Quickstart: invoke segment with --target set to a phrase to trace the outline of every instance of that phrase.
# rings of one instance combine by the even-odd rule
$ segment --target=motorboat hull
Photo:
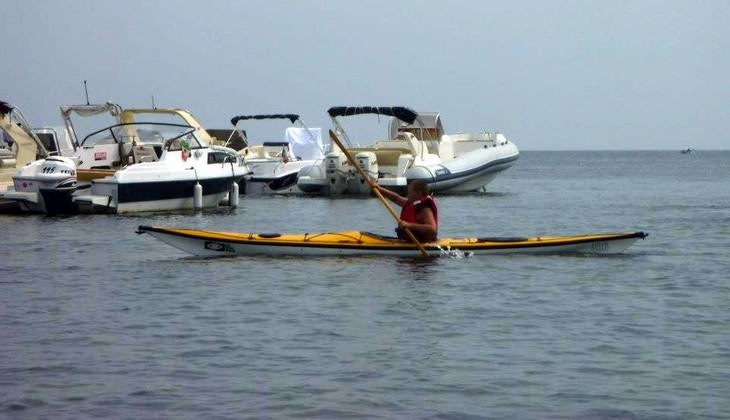
[[[500,173],[510,168],[518,160],[519,152],[513,144],[509,143],[498,150],[494,148],[484,148],[471,151],[456,159],[438,164],[414,167],[405,172],[409,183],[414,180],[421,180],[427,183],[431,191],[442,193],[457,193],[472,192],[482,190]]]
[[[283,177],[275,178],[265,178],[253,177],[246,179],[246,188],[245,193],[249,195],[297,195],[305,193],[298,186],[296,172]]]
[[[448,153],[444,152],[444,157],[432,154],[422,154],[415,160],[407,154],[399,156],[397,160],[388,156],[397,150],[394,146],[394,142],[385,142],[380,148],[356,149],[358,164],[378,179],[378,184],[385,188],[401,193],[406,191],[408,183],[417,180],[425,182],[433,192],[444,193],[463,193],[484,190],[488,184],[494,180],[498,174],[510,168],[519,159],[519,149],[512,143],[498,136],[491,140],[463,140],[450,143],[452,148]],[[300,171],[298,183],[301,190],[307,193],[338,195],[367,195],[372,192],[366,182],[340,157],[340,153],[335,152],[327,155],[326,159],[317,166]],[[458,147],[458,152],[453,151]]]
[[[315,162],[311,160],[303,161],[296,161],[283,162],[281,159],[274,158],[270,159],[244,159],[244,161],[251,171],[250,175],[246,176],[246,185],[245,192],[247,195],[298,194],[304,194],[304,191],[297,186],[298,173],[301,169],[309,167]]]
[[[18,208],[21,212],[34,213],[43,213],[51,215],[60,214],[71,214],[76,213],[76,208],[72,201],[72,195],[77,189],[75,180],[70,180],[58,186],[49,186],[39,182],[30,190],[24,191],[10,190],[0,194],[0,198],[9,201],[15,202]]]
[[[165,211],[195,208],[194,194],[196,183],[202,187],[202,208],[217,207],[232,190],[232,183],[242,181],[243,175],[233,178],[229,176],[220,178],[176,180],[170,181],[121,183],[112,177],[93,181],[92,194],[84,195],[76,195],[73,199],[80,213],[114,213],[118,214],[151,211]]]
[[[302,256],[385,255],[403,257],[413,257],[421,255],[415,244],[389,237],[358,231],[306,234],[265,234],[226,232],[147,226],[139,226],[137,233],[147,233],[176,248],[197,256],[208,257],[263,255],[279,256],[283,255]],[[647,234],[640,232],[524,238],[481,238],[443,239],[436,242],[422,244],[430,257],[458,251],[477,255],[486,254],[608,254],[621,253],[639,239],[645,238]]]
[[[77,185],[72,186],[51,188],[41,188],[37,191],[31,192],[8,192],[3,195],[18,206],[18,210],[25,213],[43,213],[48,215],[71,214],[76,214],[78,211],[78,207],[73,201],[73,195],[77,190]]]
[[[312,161],[300,161],[284,162],[274,159],[268,160],[257,160],[245,161],[252,173],[245,178],[246,182],[245,194],[249,195],[296,194],[304,194],[303,190],[299,188],[297,184],[298,174],[301,169],[312,165]]]
[[[301,179],[301,177],[298,181],[297,186],[299,190],[306,194],[317,195],[325,195],[329,194],[329,186],[326,180],[322,179]]]

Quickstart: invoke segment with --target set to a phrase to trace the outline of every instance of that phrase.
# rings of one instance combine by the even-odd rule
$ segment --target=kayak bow
[[[198,256],[285,255],[371,255],[417,256],[421,253],[416,245],[399,239],[360,231],[350,231],[319,233],[289,234],[243,233],[149,226],[139,226],[137,233],[147,233],[174,247]],[[644,239],[648,234],[641,232],[594,234],[570,236],[548,236],[525,238],[486,237],[480,238],[443,239],[423,245],[429,255],[436,256],[447,250],[458,250],[475,254],[507,254],[514,253],[537,254],[612,254],[622,252],[639,239]]]

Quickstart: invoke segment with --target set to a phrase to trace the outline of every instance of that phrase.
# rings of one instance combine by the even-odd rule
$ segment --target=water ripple
[[[1,216],[0,330],[0,418],[223,418],[622,419],[730,418],[728,403],[730,294],[726,273],[730,269],[727,170],[730,153],[695,155],[691,161],[670,152],[524,153],[518,166],[495,181],[493,194],[442,197],[442,234],[452,236],[511,236],[644,229],[652,234],[622,255],[610,257],[498,256],[435,259],[250,257],[211,260],[191,257],[134,230],[140,223],[248,231],[390,230],[392,222],[376,200],[267,198],[242,200],[239,209],[174,215],[39,217]]]

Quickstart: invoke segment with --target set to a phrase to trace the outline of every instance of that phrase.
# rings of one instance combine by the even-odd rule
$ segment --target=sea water
[[[576,418],[730,418],[730,151],[702,152],[523,152],[517,164],[490,184],[488,193],[440,197],[442,237],[493,236],[536,236],[642,230],[651,234],[619,256],[479,256],[425,260],[382,257],[279,258],[275,257],[208,259],[193,258],[147,235],[135,235],[137,225],[161,225],[236,231],[279,232],[315,232],[354,229],[391,234],[394,222],[376,199],[241,198],[240,207],[191,213],[126,216],[0,216],[0,418],[337,418]]]

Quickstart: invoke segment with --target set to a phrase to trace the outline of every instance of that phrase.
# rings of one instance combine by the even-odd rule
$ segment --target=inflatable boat
[[[137,234],[147,233],[174,247],[194,255],[206,257],[258,255],[283,255],[315,256],[334,255],[367,255],[420,256],[417,245],[399,239],[361,231],[349,231],[322,233],[289,234],[267,233],[243,233],[151,226],[138,226]],[[422,244],[430,257],[456,250],[471,254],[580,254],[610,254],[621,253],[638,240],[648,236],[643,232],[627,232],[623,233],[594,234],[571,236],[547,236],[526,238],[512,237],[497,237],[446,239]]]
[[[519,149],[500,132],[488,132],[445,134],[439,113],[427,112],[416,112],[406,107],[331,107],[328,112],[338,135],[346,142],[348,151],[354,155],[358,164],[362,168],[382,186],[403,194],[409,181],[420,180],[428,184],[431,191],[445,194],[484,191],[486,187],[497,175],[513,166],[519,156]],[[371,193],[370,188],[356,172],[339,147],[331,147],[330,152],[310,166],[300,170],[297,181],[299,189],[306,193],[337,195],[346,194],[367,195]],[[370,114],[392,117],[388,139],[375,142],[368,147],[354,147],[347,133],[338,121],[338,117],[352,116]]]

